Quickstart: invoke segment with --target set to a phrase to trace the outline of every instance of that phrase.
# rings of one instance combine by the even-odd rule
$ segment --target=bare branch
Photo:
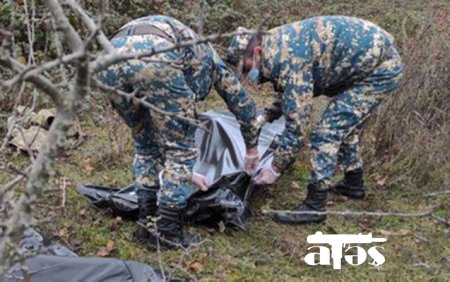
[[[64,37],[67,45],[72,51],[76,51],[84,48],[83,42],[80,36],[71,24],[65,15],[63,10],[61,6],[57,0],[47,0],[47,4],[54,19],[56,24],[61,30]]]
[[[31,82],[35,85],[41,90],[50,96],[50,97],[57,107],[62,104],[62,99],[61,95],[59,91],[53,83],[42,75],[34,75],[26,78],[25,80]],[[27,67],[16,60],[10,57],[0,57],[0,65],[3,65],[19,73],[24,71]]]
[[[431,217],[438,222],[443,224],[447,226],[450,226],[450,220],[448,220],[444,218],[438,216],[434,214],[431,214]]]
[[[30,143],[28,143],[28,140],[27,140],[22,127],[18,127],[18,129],[24,144],[28,154],[30,158],[31,163],[35,162],[34,161],[34,155],[32,150],[30,146],[35,140],[39,134],[40,129],[35,135],[34,135]]]
[[[440,191],[432,193],[427,194],[428,197],[438,196],[439,195],[450,194],[450,190],[443,190],[445,191]]]
[[[0,35],[2,35],[4,37],[12,37],[13,35],[13,33],[9,31],[4,29],[0,29]]]
[[[432,211],[426,211],[414,213],[382,212],[368,212],[362,211],[363,212],[354,211],[303,211],[281,210],[263,210],[262,213],[266,215],[282,214],[291,215],[330,215],[353,216],[384,216],[407,217],[423,217],[432,215]]]
[[[19,175],[9,182],[4,185],[0,188],[0,201],[2,200],[2,196],[6,194],[6,192],[7,192],[18,183],[25,178],[23,175]]]
[[[197,120],[184,116],[178,114],[173,112],[168,112],[158,108],[151,104],[145,100],[145,96],[141,98],[136,97],[136,95],[139,91],[139,89],[135,89],[135,91],[131,93],[124,92],[114,87],[109,86],[102,83],[97,80],[93,80],[93,83],[102,90],[124,97],[137,103],[142,105],[150,110],[165,116],[169,116],[177,119],[184,120],[210,133],[210,129],[206,128],[205,124],[200,122]]]
[[[92,63],[92,72],[95,73],[100,71],[116,63],[132,59],[139,59],[145,57],[150,57],[157,54],[169,52],[177,49],[196,45],[206,43],[213,42],[221,38],[226,38],[231,37],[237,34],[237,32],[232,32],[221,34],[219,33],[204,37],[191,40],[184,41],[168,46],[156,48],[152,47],[150,50],[141,52],[119,53],[115,50],[103,56],[101,56]],[[252,31],[245,34],[256,34],[261,32],[256,31]]]
[[[195,24],[197,28],[197,32],[201,38],[204,34],[205,15],[206,14],[205,7],[207,4],[205,0],[199,0],[199,11],[196,24]]]
[[[35,38],[35,30],[34,26],[35,14],[34,1],[32,0],[31,11],[32,11],[31,16],[29,14],[27,0],[24,0],[24,8],[26,21],[27,33],[29,49],[28,56],[28,64],[32,64],[35,60],[34,55],[34,51],[33,46]]]
[[[55,118],[49,131],[47,142],[43,144],[29,174],[25,192],[21,194],[17,202],[13,204],[13,209],[10,216],[7,221],[5,233],[0,239],[0,261],[2,261],[0,268],[1,276],[11,264],[21,258],[17,251],[17,247],[25,229],[31,226],[32,222],[32,212],[37,200],[49,178],[52,164],[60,149],[64,146],[67,132],[76,117],[77,104],[87,95],[89,88],[90,77],[88,56],[84,50],[85,47],[79,35],[71,25],[65,16],[61,7],[57,0],[48,0],[47,3],[49,7],[57,25],[59,25],[64,33],[65,42],[73,52],[82,50],[84,55],[78,62],[76,68],[76,75],[70,92],[64,96],[64,100],[61,102],[61,95],[51,82],[49,81],[50,89],[56,91],[53,96],[60,98],[57,108],[57,112]],[[24,67],[18,63],[16,63],[10,58],[2,59],[17,71],[23,71]],[[39,76],[31,76],[35,78]]]
[[[8,226],[5,236],[0,237],[0,250],[1,248],[0,257],[4,263],[0,268],[0,273],[5,270],[1,268],[9,266],[14,256],[10,254],[15,252],[15,247],[19,244],[21,236],[26,228],[30,227],[32,222],[31,213],[38,198],[41,195],[42,189],[48,181],[52,164],[59,151],[64,146],[67,131],[75,119],[76,115],[77,104],[88,92],[89,79],[88,62],[81,63],[77,69],[76,83],[66,98],[62,107],[59,107],[55,118],[50,129],[47,141],[42,147],[31,169],[26,187],[25,193],[21,195],[12,212],[12,216],[8,220],[6,226]]]
[[[48,70],[52,68],[62,66],[60,65],[68,64],[81,58],[85,55],[83,51],[76,51],[76,52],[69,54],[51,61],[49,61],[40,65],[31,65],[27,67],[13,78],[7,81],[3,82],[4,87],[12,87],[16,83],[22,80],[29,80],[30,78]]]
[[[79,6],[74,0],[67,0],[67,3],[70,8],[76,13],[91,33],[95,33],[96,34],[96,38],[99,43],[102,47],[104,49],[109,52],[113,51],[113,46],[105,35],[101,30],[98,30],[98,28],[94,21],[90,18],[84,10],[84,9]]]
[[[27,178],[22,174],[19,175],[7,183],[3,185],[0,189],[0,203],[3,202],[3,197],[16,185],[21,181]],[[30,169],[30,166],[23,171],[24,175],[25,174],[29,173]]]

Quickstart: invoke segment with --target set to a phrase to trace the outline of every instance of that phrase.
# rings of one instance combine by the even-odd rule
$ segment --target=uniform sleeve
[[[232,71],[227,67],[214,50],[213,49],[214,55],[213,61],[215,66],[213,73],[213,81],[216,90],[225,102],[229,110],[235,115],[238,122],[247,148],[254,148],[257,144],[260,128],[257,124],[256,117],[256,103],[248,94]]]
[[[279,146],[275,152],[274,156],[273,165],[281,171],[285,170],[295,159],[303,144],[303,139],[304,127],[307,126],[312,110],[313,84],[311,70],[312,66],[306,65],[302,65],[301,69],[297,66],[290,67],[289,75],[286,80],[286,84],[284,88],[281,104],[281,108],[286,120],[286,126],[279,140]]]

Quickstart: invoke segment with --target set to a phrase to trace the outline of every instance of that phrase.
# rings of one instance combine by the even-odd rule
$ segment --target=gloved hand
[[[256,119],[257,121],[258,126],[262,127],[267,121],[266,120],[265,116],[263,115],[258,115]]]
[[[276,172],[272,167],[262,169],[255,177],[254,179],[254,183],[257,185],[264,185],[273,184],[280,175],[280,173]]]
[[[247,150],[246,153],[244,160],[244,168],[247,174],[251,176],[255,171],[258,166],[259,162],[259,154],[257,149],[256,147]]]
[[[201,189],[199,190],[206,191],[207,191],[209,187],[209,182],[205,176],[201,174],[194,172],[193,171],[192,178],[192,183],[193,183]]]

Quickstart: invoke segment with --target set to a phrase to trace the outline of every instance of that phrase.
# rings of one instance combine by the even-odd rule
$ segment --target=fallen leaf
[[[91,173],[95,171],[95,168],[92,166],[88,165],[87,164],[84,168],[85,171],[90,174]]]
[[[117,230],[119,226],[123,223],[123,219],[119,216],[117,217],[111,222],[110,226],[110,230],[113,231]]]
[[[100,247],[96,254],[97,256],[102,257],[110,256],[112,252],[116,250],[115,242],[111,240],[109,240],[106,246],[107,247]]]
[[[200,255],[200,260],[203,261],[207,259],[209,255],[209,254],[205,252]]]
[[[106,247],[108,249],[106,250],[112,251],[116,249],[115,244],[115,242],[111,240],[109,240]]]
[[[17,61],[21,63],[22,64],[26,64],[27,61],[25,57],[23,56],[18,56],[17,59]]]
[[[204,266],[200,263],[196,261],[192,262],[194,263],[189,264],[189,270],[193,271],[197,273],[201,272],[203,270]]]
[[[382,178],[380,177],[376,182],[376,184],[380,186],[384,186],[388,178],[388,176],[383,177]]]
[[[361,231],[365,231],[369,230],[372,224],[371,220],[367,218],[365,218],[360,222],[358,223],[359,227],[363,230]]]
[[[96,255],[99,257],[106,257],[110,255],[110,252],[106,250],[106,248],[105,247],[101,247],[97,252]]]
[[[299,182],[293,181],[290,186],[291,189],[298,190],[301,188],[299,184],[297,183]]]
[[[403,229],[401,229],[397,231],[392,231],[381,229],[380,228],[379,232],[381,235],[388,236],[404,236],[408,234],[409,234],[409,230]]]
[[[69,238],[70,234],[69,230],[66,226],[65,228],[63,228],[57,231],[57,236],[62,239],[65,240],[67,240]]]

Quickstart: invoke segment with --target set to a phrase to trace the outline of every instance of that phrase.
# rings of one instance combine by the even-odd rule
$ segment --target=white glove
[[[247,174],[251,176],[254,173],[258,166],[259,162],[259,154],[258,152],[255,154],[251,154],[253,155],[246,154],[244,160],[244,168]]]
[[[192,183],[193,183],[203,191],[207,191],[209,187],[209,182],[204,175],[194,172],[193,171],[192,178]]]
[[[268,167],[270,168],[265,168],[260,171],[255,177],[254,179],[254,183],[257,185],[264,185],[273,184],[280,175],[280,174],[273,170],[272,166]]]
[[[257,121],[258,126],[261,127],[266,123],[266,120],[264,115],[258,115],[256,119]]]

